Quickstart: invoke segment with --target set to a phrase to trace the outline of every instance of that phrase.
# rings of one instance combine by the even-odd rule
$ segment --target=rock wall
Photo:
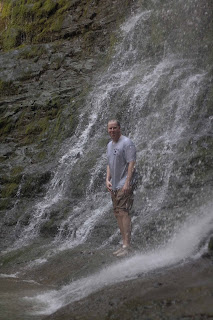
[[[102,1],[98,0],[91,1],[79,0],[13,1],[0,1],[0,141],[1,145],[0,154],[0,211],[1,239],[7,239],[9,234],[13,234],[18,219],[25,211],[25,206],[39,197],[44,195],[46,183],[49,181],[56,156],[62,142],[73,134],[77,125],[81,108],[97,74],[107,66],[117,39],[116,30],[125,17],[130,14],[134,4],[134,0],[128,1],[119,0],[111,1],[106,0]],[[25,217],[21,224],[26,224],[29,218]],[[19,210],[15,207],[19,201]]]
[[[34,200],[44,195],[46,186],[52,175],[62,142],[74,134],[85,100],[93,85],[96,78],[107,68],[119,35],[117,31],[119,26],[130,13],[140,7],[153,12],[147,25],[150,35],[143,52],[138,52],[139,58],[161,59],[168,52],[179,52],[180,56],[194,58],[196,64],[212,74],[213,57],[212,52],[212,2],[208,0],[202,2],[194,0],[190,4],[174,7],[174,2],[163,0],[156,1],[126,0],[96,0],[92,1],[80,0],[47,0],[43,1],[5,0],[0,2],[0,48],[0,141],[1,145],[0,154],[0,204],[2,229],[1,234],[2,239],[15,228],[18,220]],[[167,205],[173,207],[176,200],[176,187],[180,184],[183,190],[182,202],[186,203],[186,196],[189,198],[192,187],[198,191],[206,185],[212,185],[212,134],[206,135],[202,141],[196,139],[195,133],[201,126],[205,127],[206,119],[211,117],[213,96],[211,83],[207,83],[206,89],[195,112],[191,118],[193,135],[188,144],[184,141],[179,153],[184,153],[184,159],[177,160],[170,182],[171,188]],[[78,169],[83,172],[76,186],[74,197],[81,197],[84,191],[83,187],[88,176],[88,166],[92,166],[94,155],[90,155],[90,163],[86,158],[79,161]],[[188,196],[186,191],[191,182],[190,178],[195,171],[195,177]],[[157,98],[160,102],[164,94],[162,87]],[[128,119],[119,111],[123,121],[128,125]],[[29,217],[25,216],[20,223],[27,224]],[[144,161],[140,162],[142,174],[145,168]],[[46,233],[51,233],[49,226],[52,222],[48,220],[48,229]],[[154,188],[152,181],[148,188]],[[15,207],[19,200],[19,209]],[[180,183],[180,176],[185,178]],[[177,199],[181,203],[181,196]],[[53,221],[56,215],[54,211]],[[202,117],[200,111],[203,110]]]
[[[51,165],[54,161],[54,156],[63,140],[73,134],[78,122],[78,114],[85,97],[89,91],[94,77],[99,69],[106,66],[116,40],[116,36],[114,32],[126,15],[130,13],[134,1],[89,1],[75,0],[73,1],[1,1],[1,21],[0,84],[0,132],[1,152],[0,156],[1,176],[1,210],[7,209],[14,205],[14,199],[17,195],[19,184],[25,173],[25,182],[21,192],[23,197],[31,197],[43,191],[43,186],[50,177]]]

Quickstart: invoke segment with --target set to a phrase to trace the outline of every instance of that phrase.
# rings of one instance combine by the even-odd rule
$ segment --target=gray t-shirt
[[[110,170],[112,186],[112,190],[114,190],[121,189],[124,185],[127,177],[128,167],[128,163],[132,161],[136,161],[136,149],[134,144],[128,137],[121,135],[117,143],[110,141],[107,146],[107,155],[108,163]]]

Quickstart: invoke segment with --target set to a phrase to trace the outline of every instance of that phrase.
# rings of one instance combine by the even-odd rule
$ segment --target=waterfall
[[[59,221],[58,230],[53,242],[62,249],[75,247],[89,239],[102,248],[119,242],[118,228],[112,223],[111,200],[104,186],[106,163],[106,146],[108,139],[106,128],[108,119],[117,117],[121,120],[122,132],[127,135],[134,141],[137,148],[137,165],[141,178],[135,197],[133,220],[133,241],[138,248],[154,249],[159,243],[165,244],[181,227],[185,220],[192,216],[200,218],[202,205],[211,198],[210,191],[203,186],[201,191],[196,188],[196,170],[202,163],[198,148],[199,140],[206,136],[212,127],[211,117],[207,117],[197,127],[197,119],[201,112],[206,113],[203,98],[209,85],[210,79],[206,68],[198,65],[196,53],[191,56],[186,52],[178,50],[171,33],[163,40],[160,51],[153,51],[153,28],[153,21],[165,14],[165,6],[160,10],[155,9],[143,10],[132,16],[121,26],[118,36],[119,40],[108,68],[97,80],[83,107],[75,134],[62,145],[61,150],[63,154],[58,160],[58,164],[45,197],[28,210],[32,216],[28,225],[21,228],[21,235],[16,243],[15,248],[22,246],[38,236],[43,224],[53,219],[56,212]],[[95,228],[106,221],[109,236],[95,234]],[[198,159],[195,168],[190,164]],[[202,203],[204,194],[207,199]],[[199,110],[202,102],[203,110]]]
[[[30,240],[37,239],[44,224],[52,220],[57,220],[57,231],[52,245],[56,251],[73,248],[88,242],[97,249],[111,247],[118,244],[120,237],[112,212],[112,206],[110,196],[105,187],[106,155],[106,146],[109,138],[106,131],[107,121],[117,117],[121,123],[122,133],[129,136],[135,143],[137,150],[137,168],[140,177],[134,200],[132,240],[137,253],[131,257],[102,269],[84,278],[78,279],[57,290],[50,290],[32,299],[39,304],[37,313],[49,314],[71,302],[79,300],[105,286],[135,278],[139,275],[147,272],[174,265],[199,256],[206,250],[206,243],[213,228],[211,176],[208,180],[207,160],[211,163],[212,159],[208,152],[208,137],[212,135],[212,115],[208,110],[207,96],[212,80],[206,64],[199,61],[202,18],[202,10],[207,10],[201,6],[201,14],[198,8],[198,0],[174,1],[170,4],[152,0],[148,8],[141,8],[121,25],[117,35],[118,41],[108,67],[97,79],[82,108],[75,134],[64,142],[61,147],[61,154],[45,197],[28,210],[31,216],[28,226],[18,226],[20,235],[16,243],[15,248],[28,244]],[[185,21],[187,14],[192,8],[197,15]],[[192,40],[184,29],[191,32]],[[46,262],[47,254],[40,261]]]

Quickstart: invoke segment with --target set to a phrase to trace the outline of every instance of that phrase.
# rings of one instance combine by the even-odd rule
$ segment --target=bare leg
[[[129,215],[125,211],[125,214],[124,214],[122,219],[124,236],[123,243],[123,245],[128,246],[130,246],[131,236],[131,219]]]
[[[120,211],[116,213],[116,216],[119,228],[121,233],[123,244],[123,245],[128,246],[130,245],[131,235],[131,219],[126,211]]]
[[[123,243],[124,241],[124,234],[123,225],[123,221],[122,217],[118,214],[116,214],[116,218],[117,220],[118,226],[120,230],[122,238]]]

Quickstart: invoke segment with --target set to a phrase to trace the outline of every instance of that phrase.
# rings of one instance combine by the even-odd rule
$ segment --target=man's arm
[[[109,192],[113,191],[112,190],[112,185],[110,181],[111,179],[111,177],[109,165],[107,165],[107,169],[106,182],[106,186]]]
[[[130,192],[131,187],[130,183],[131,183],[133,172],[134,174],[135,166],[135,161],[132,161],[128,163],[128,167],[127,178],[123,187],[122,190],[124,193],[128,194],[129,190]]]

